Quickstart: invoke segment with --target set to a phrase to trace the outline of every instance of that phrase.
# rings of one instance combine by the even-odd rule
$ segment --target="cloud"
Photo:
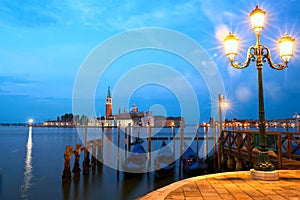
[[[251,92],[249,88],[244,86],[238,86],[235,92],[235,95],[238,101],[245,102],[250,102],[250,101],[252,97]]]
[[[0,74],[0,90],[2,95],[22,95],[29,96],[33,98],[70,98],[72,93],[72,84],[66,84],[63,80],[58,78],[54,79],[46,80],[38,80],[38,76],[35,80],[25,74],[15,73],[9,74]],[[59,90],[56,89],[59,87]]]
[[[277,102],[281,99],[283,98],[283,90],[278,83],[273,81],[268,81],[270,82],[265,82],[264,86],[265,88],[266,97],[268,97],[273,101]]]
[[[233,21],[238,21],[240,17],[236,14],[230,11],[232,9],[230,3],[229,5],[225,3],[217,3],[214,1],[202,1],[202,10],[205,15],[210,22],[214,27],[215,31],[215,37],[222,43],[225,37],[228,33],[231,28],[227,27],[231,25]]]
[[[193,19],[201,18],[202,14],[199,14],[199,5],[198,1],[190,0],[191,1],[186,1],[169,4],[170,3],[162,3],[158,5],[151,4],[147,3],[149,7],[145,10],[144,3],[139,3],[143,1],[138,1],[133,4],[132,2],[130,6],[126,5],[120,5],[119,7],[115,7],[114,10],[110,11],[112,13],[107,13],[107,17],[104,21],[103,25],[107,28],[117,30],[125,30],[142,27],[149,26],[176,26],[185,25]],[[122,9],[125,7],[130,7],[131,9],[126,9]],[[134,11],[132,10],[133,5],[135,6]]]
[[[14,75],[0,75],[0,85],[16,84],[27,84],[31,82],[31,81],[25,79],[19,78],[21,77],[17,77]]]
[[[27,122],[29,118],[33,118],[37,122],[42,122],[49,119],[56,119],[56,116],[60,115],[66,112],[71,112],[71,102],[72,102],[71,98],[54,98],[56,99],[48,98],[39,98],[28,95],[15,94],[9,95],[0,93],[0,104],[5,106],[0,106],[0,122]]]
[[[133,28],[148,26],[183,25],[187,23],[192,19],[198,18],[201,16],[199,7],[200,6],[199,2],[195,0],[171,2],[151,2],[138,0],[134,1],[128,0],[115,1],[91,0],[88,1],[74,0],[59,1],[55,0],[33,1],[25,1],[17,0],[15,1],[5,0],[0,2],[0,23],[11,26],[35,28],[38,27],[47,27],[53,25],[73,25],[77,24],[93,28],[99,30],[104,29],[116,31],[127,30]]]
[[[24,76],[23,76],[19,74],[9,74],[4,75],[0,75],[0,90],[5,94],[18,94],[27,95],[28,93],[32,93],[30,91],[33,86],[37,84],[37,81],[25,79]]]
[[[227,73],[229,74],[230,78],[235,78],[240,77],[240,76],[242,72],[242,70],[233,68],[230,64],[228,64],[227,69]]]
[[[220,41],[218,42],[223,43],[223,42],[225,38],[227,34],[228,36],[229,30],[229,29],[227,25],[223,24],[218,24],[220,25],[217,25],[215,29],[216,29],[215,32],[215,37]]]
[[[30,80],[26,78],[23,77],[23,75],[17,74],[11,74],[9,75],[0,75],[0,89],[5,92],[8,93],[13,93],[18,89],[21,93],[25,92],[24,87],[29,87],[34,85],[38,83],[38,81]],[[24,92],[21,92],[22,91]]]
[[[60,15],[63,11],[57,6],[55,1],[47,0],[49,1],[26,1],[18,0],[12,1],[8,0],[0,1],[0,15],[1,23],[7,25],[31,27],[36,27],[43,26],[51,24],[57,24],[60,20]]]

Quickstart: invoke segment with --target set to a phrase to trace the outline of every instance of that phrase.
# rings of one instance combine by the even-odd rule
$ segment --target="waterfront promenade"
[[[272,181],[250,180],[250,171],[229,172],[207,175],[195,177],[176,182],[152,192],[138,199],[141,200],[163,200],[161,199],[170,200],[195,200],[226,199],[231,200],[235,199],[252,200],[252,199],[259,200],[286,200],[284,199],[300,200],[300,170],[279,170],[280,179],[276,181]]]

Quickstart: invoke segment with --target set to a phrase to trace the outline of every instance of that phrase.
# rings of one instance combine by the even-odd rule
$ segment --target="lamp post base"
[[[258,180],[273,181],[279,180],[279,172],[275,170],[273,171],[258,171],[254,169],[251,169],[250,172],[250,179],[254,180]]]
[[[259,150],[258,155],[258,164],[254,165],[254,169],[258,171],[273,171],[275,169],[274,165],[270,162],[269,158],[268,151],[263,151]]]

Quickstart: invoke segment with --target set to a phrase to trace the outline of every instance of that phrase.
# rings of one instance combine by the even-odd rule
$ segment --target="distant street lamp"
[[[256,63],[258,74],[258,92],[259,114],[259,130],[260,134],[259,141],[259,147],[258,164],[254,166],[254,169],[261,171],[271,171],[275,168],[269,160],[267,149],[267,143],[265,131],[265,119],[264,102],[263,89],[262,74],[263,62],[267,61],[271,68],[278,70],[281,70],[287,68],[288,63],[293,54],[294,39],[286,34],[278,41],[281,56],[284,62],[283,64],[274,64],[271,58],[270,51],[269,49],[260,43],[260,32],[264,27],[264,23],[266,12],[256,6],[256,7],[250,14],[252,29],[255,33],[256,37],[256,43],[254,46],[250,46],[247,53],[247,57],[246,61],[242,64],[239,62],[234,63],[234,58],[237,54],[238,48],[238,43],[239,39],[235,35],[230,32],[228,36],[224,40],[225,52],[230,61],[231,66],[235,68],[242,69],[248,67],[251,61]]]
[[[218,95],[218,99],[219,115],[220,130],[220,134],[221,133],[223,129],[222,116],[222,111],[228,108],[229,107],[229,103],[228,102],[222,94],[220,94]]]
[[[31,126],[32,126],[34,121],[32,120],[34,119],[29,119],[28,121],[28,125]]]

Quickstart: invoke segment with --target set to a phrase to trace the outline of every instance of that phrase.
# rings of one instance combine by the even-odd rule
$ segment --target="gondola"
[[[145,141],[141,138],[137,138],[139,137],[135,138],[135,141],[130,143],[130,145],[134,145],[139,144],[144,142]]]
[[[182,160],[184,173],[195,175],[193,174],[199,174],[203,173],[207,170],[208,166],[206,163],[204,158],[200,158],[194,150],[193,151],[191,147],[188,147],[184,153],[183,155],[183,159]]]
[[[147,159],[146,152],[143,146],[139,143],[137,143],[129,154],[129,155],[125,160],[123,163],[123,168],[124,172],[131,173],[141,173],[145,172],[146,167],[146,163]]]
[[[171,149],[166,145],[165,141],[163,141],[161,147],[161,148],[158,152],[154,162],[155,162],[155,175],[157,178],[162,177],[168,176],[174,174],[175,166],[175,157]]]

